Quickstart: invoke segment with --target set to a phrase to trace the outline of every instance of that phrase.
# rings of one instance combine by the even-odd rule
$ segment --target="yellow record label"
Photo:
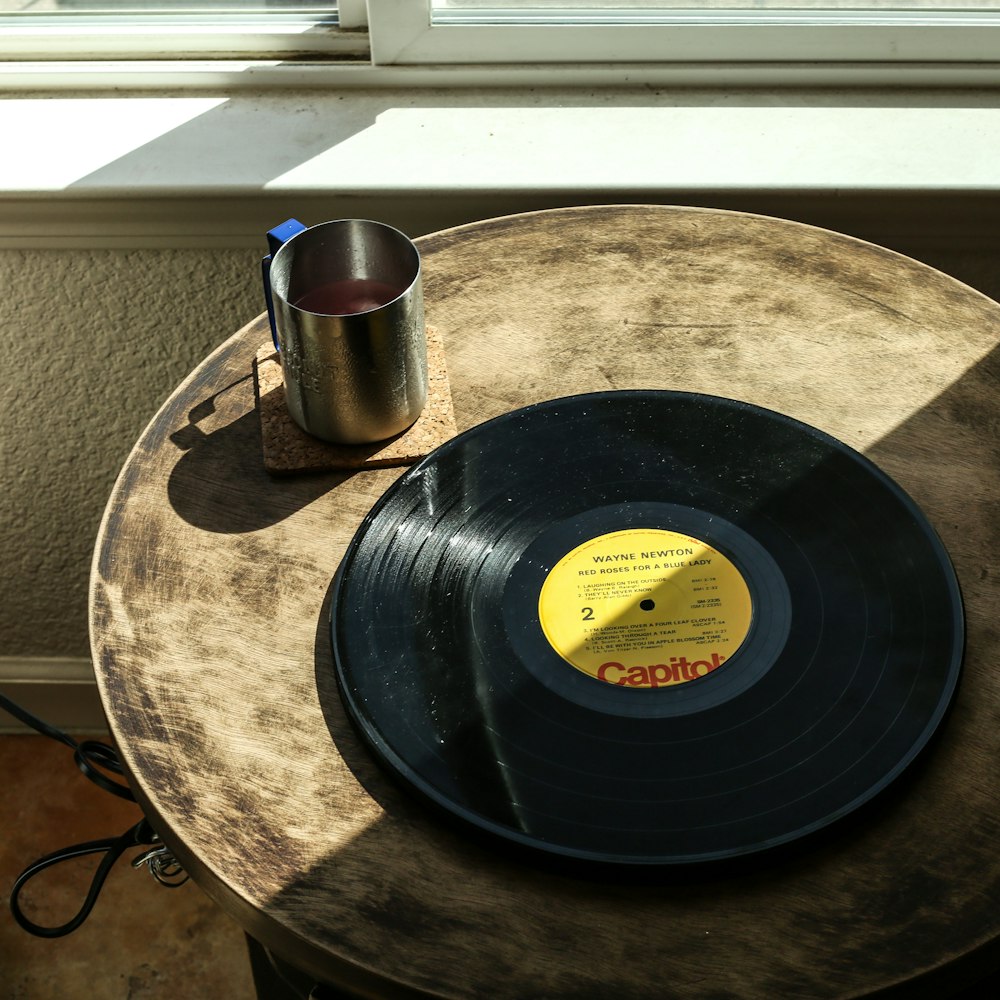
[[[735,653],[749,633],[752,617],[751,595],[742,574],[730,560],[705,542],[678,532],[658,529],[628,529],[596,536],[573,549],[554,566],[545,579],[539,597],[539,619],[546,638],[561,657],[578,670],[607,683],[635,688],[654,688],[686,683],[711,673]]]

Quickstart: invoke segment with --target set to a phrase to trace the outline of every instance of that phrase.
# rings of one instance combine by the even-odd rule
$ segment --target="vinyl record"
[[[874,797],[912,761],[937,728],[957,686],[963,645],[963,617],[958,584],[944,547],[914,502],[870,461],[824,433],[775,412],[724,398],[667,391],[623,391],[575,396],[527,407],[475,427],[442,446],[396,481],[364,521],[340,565],[331,616],[337,678],[349,714],[378,759],[422,796],[474,828],[550,856],[621,865],[684,866],[751,855],[817,832]]]

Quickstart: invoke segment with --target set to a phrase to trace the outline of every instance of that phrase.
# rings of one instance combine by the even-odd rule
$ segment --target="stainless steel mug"
[[[345,444],[371,443],[394,436],[413,424],[426,404],[428,380],[420,256],[412,241],[395,228],[375,221],[344,219],[307,227],[292,219],[267,233],[271,252],[263,261],[264,288],[274,341],[280,355],[288,409],[295,422],[307,432],[326,441]]]

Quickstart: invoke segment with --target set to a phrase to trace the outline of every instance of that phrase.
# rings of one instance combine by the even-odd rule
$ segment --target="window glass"
[[[472,23],[504,20],[508,22],[550,20],[556,23],[586,22],[599,15],[606,15],[609,22],[624,22],[631,20],[653,21],[658,13],[667,15],[681,11],[716,10],[792,10],[813,11],[832,10],[894,13],[904,11],[992,11],[1000,9],[1000,0],[868,0],[722,0],[675,0],[669,3],[662,0],[578,0],[572,3],[556,0],[431,0],[434,21],[441,23]]]
[[[308,13],[336,17],[337,3],[308,2],[310,0],[127,0],[121,3],[110,0],[0,0],[0,14],[16,14],[65,15],[81,14],[110,16],[124,18],[153,15],[169,15],[176,16],[221,13]]]
[[[182,0],[0,0],[0,58],[18,62],[180,60],[257,60],[298,66],[336,64],[336,68],[533,66],[538,67],[637,65],[684,69],[709,65],[735,67],[839,65],[928,67],[938,74],[951,67],[974,86],[1000,70],[1000,0],[575,0]]]
[[[325,0],[81,0],[0,0],[0,57],[20,62],[33,61],[84,60],[97,61],[165,59],[318,58],[367,57],[367,37],[358,31],[342,32],[337,3]]]

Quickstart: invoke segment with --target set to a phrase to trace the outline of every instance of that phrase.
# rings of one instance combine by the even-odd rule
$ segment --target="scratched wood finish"
[[[819,426],[873,458],[922,505],[954,557],[968,609],[968,651],[963,685],[941,738],[903,790],[823,845],[757,873],[686,886],[597,884],[514,863],[442,825],[381,774],[353,734],[337,695],[326,631],[331,581],[351,535],[399,469],[273,479],[264,474],[250,371],[267,326],[259,318],[231,338],[181,385],[140,438],[115,488],[97,544],[91,594],[93,648],[104,705],[146,810],[202,886],[252,934],[318,976],[351,983],[365,995],[518,998],[854,997],[896,987],[907,994],[939,997],[993,961],[1000,923],[1000,812],[994,778],[1000,751],[999,594],[995,556],[1000,540],[997,378],[1000,307],[944,275],[880,248],[798,224],[717,211],[639,206],[572,209],[488,221],[422,238],[428,317],[444,338],[460,430],[529,402],[583,391],[640,387],[694,390],[749,400]]]

